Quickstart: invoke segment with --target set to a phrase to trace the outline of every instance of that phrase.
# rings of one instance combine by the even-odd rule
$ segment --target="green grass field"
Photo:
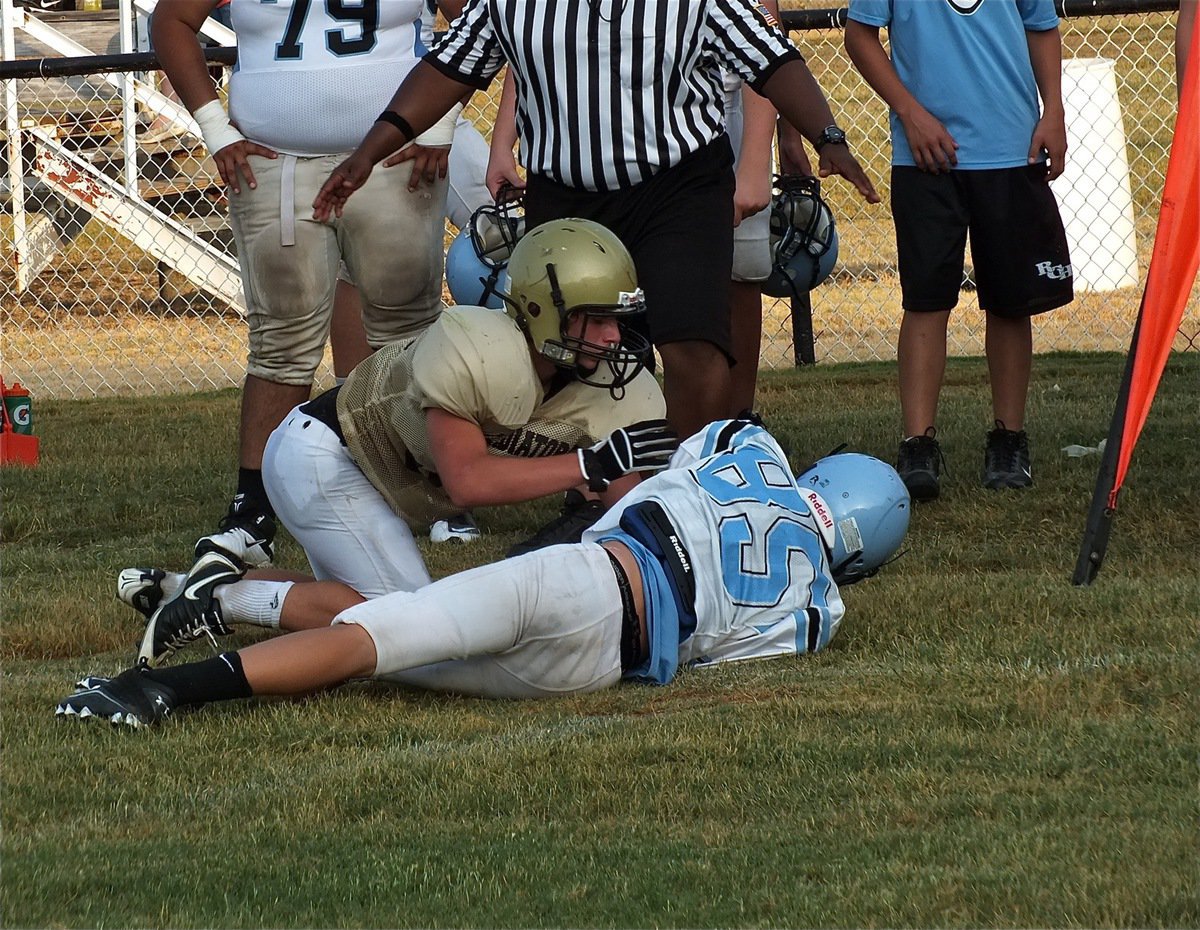
[[[668,688],[625,686],[595,695],[538,703],[484,702],[357,683],[308,701],[248,701],[182,714],[157,730],[134,732],[55,719],[52,709],[80,674],[113,672],[130,662],[141,627],[112,594],[115,572],[130,563],[184,565],[192,542],[222,513],[233,482],[237,392],[38,404],[34,410],[44,458],[38,469],[3,471],[3,824],[0,923],[7,927],[764,926],[1190,927],[1200,924],[1196,820],[1200,482],[1196,453],[1200,355],[1173,355],[1121,500],[1107,562],[1092,588],[1070,586],[1098,460],[1063,455],[1066,444],[1094,445],[1105,435],[1123,360],[1113,355],[1039,356],[1029,404],[1036,484],[1028,493],[989,493],[976,487],[988,406],[983,360],[952,360],[943,397],[942,435],[950,473],[942,500],[916,509],[904,556],[875,579],[846,591],[848,614],[836,643],[823,654],[685,673]],[[841,443],[892,458],[898,418],[892,365],[864,363],[766,375],[760,409],[799,465]],[[479,545],[428,551],[436,575],[493,558],[553,512],[547,502],[480,513],[486,537]],[[289,541],[277,561],[300,569],[304,557]]]

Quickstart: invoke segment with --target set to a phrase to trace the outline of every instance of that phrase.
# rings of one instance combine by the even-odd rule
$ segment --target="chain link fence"
[[[4,208],[0,223],[9,256],[0,272],[1,369],[42,397],[74,397],[208,389],[241,383],[245,348],[236,257],[226,218],[224,193],[200,141],[160,86],[158,73],[120,70],[6,80],[7,117],[0,175]],[[1175,113],[1172,12],[1070,17],[1062,25],[1072,173],[1055,184],[1072,239],[1073,260],[1083,280],[1073,305],[1035,319],[1035,350],[1122,351],[1127,348],[1151,251]],[[893,232],[886,204],[890,148],[886,109],[851,67],[841,47],[841,29],[828,26],[791,32],[851,136],[855,151],[884,196],[884,205],[867,206],[838,179],[824,186],[840,227],[840,257],[832,279],[812,294],[813,345],[816,361],[893,359],[901,312]],[[49,14],[37,18],[6,7],[6,59],[116,53],[134,49],[117,13]],[[764,300],[763,368],[789,367],[797,355],[788,302]],[[983,319],[973,295],[968,264],[962,301],[951,322],[950,352],[963,355],[982,354]],[[1194,298],[1174,344],[1177,350],[1200,349],[1200,319]],[[496,101],[477,94],[467,112],[488,136]],[[328,359],[318,378],[330,383],[333,372]],[[784,10],[818,5],[784,1]],[[71,52],[62,35],[79,45]]]

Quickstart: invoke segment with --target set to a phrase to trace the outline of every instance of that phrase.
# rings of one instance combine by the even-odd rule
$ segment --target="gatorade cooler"
[[[17,464],[31,466],[38,464],[38,439],[33,434],[32,400],[28,391],[17,382],[9,388],[0,377],[0,419],[0,465]]]

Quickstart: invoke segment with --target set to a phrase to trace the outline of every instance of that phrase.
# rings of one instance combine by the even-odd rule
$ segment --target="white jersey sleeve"
[[[247,138],[289,155],[312,156],[336,154],[354,149],[389,102],[397,87],[426,50],[421,34],[422,0],[359,0],[355,3],[328,3],[317,0],[232,0],[231,16],[238,43],[238,58],[230,83],[230,119]]]

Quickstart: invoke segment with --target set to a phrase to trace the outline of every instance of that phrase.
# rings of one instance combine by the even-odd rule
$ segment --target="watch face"
[[[827,127],[822,134],[822,141],[827,143],[838,144],[844,142],[846,138],[845,132],[837,127]]]

